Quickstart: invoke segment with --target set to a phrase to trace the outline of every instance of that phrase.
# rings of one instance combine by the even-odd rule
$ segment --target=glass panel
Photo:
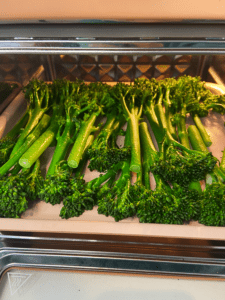
[[[224,299],[225,287],[224,281],[183,278],[156,277],[139,275],[121,275],[105,273],[76,272],[41,270],[20,270],[12,269],[5,273],[0,284],[0,300],[16,299],[31,300],[60,300],[64,299],[69,300],[78,299],[111,300],[123,300],[127,299],[132,300],[143,300],[147,299],[156,300],[198,300]]]

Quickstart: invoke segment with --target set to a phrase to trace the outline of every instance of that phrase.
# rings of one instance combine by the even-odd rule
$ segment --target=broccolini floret
[[[27,210],[28,208],[29,201],[37,199],[39,189],[42,183],[42,177],[40,173],[40,163],[38,160],[35,165],[30,169],[26,169],[19,173],[21,168],[16,165],[12,171],[10,176],[4,175],[1,180],[0,195],[0,216],[8,218],[19,218],[23,212]]]

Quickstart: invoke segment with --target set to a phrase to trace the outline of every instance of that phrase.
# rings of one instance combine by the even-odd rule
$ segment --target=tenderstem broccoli
[[[55,94],[54,104],[53,102],[52,107],[53,113],[52,111],[51,121],[49,126],[43,134],[39,137],[35,141],[31,146],[22,156],[19,161],[19,164],[24,168],[30,168],[35,162],[42,154],[51,144],[55,139],[59,128],[59,124],[58,120],[63,116],[64,110],[64,97],[61,95],[57,95],[61,89],[61,83],[56,82],[52,85],[51,89],[54,96]]]
[[[184,221],[188,221],[193,218],[196,219],[199,213],[199,204],[197,200],[200,194],[196,191],[189,190],[178,185],[174,184],[172,189],[159,175],[154,175],[156,183],[156,189],[153,191],[150,190],[150,183],[149,173],[154,162],[157,158],[158,154],[152,142],[146,123],[141,123],[140,128],[141,144],[143,155],[143,179],[145,187],[145,197],[142,197],[137,203],[137,215],[141,222],[175,224],[183,224]]]
[[[141,161],[140,144],[139,129],[138,124],[140,119],[142,115],[143,107],[143,99],[140,95],[140,91],[132,86],[128,86],[119,82],[114,88],[114,96],[120,100],[123,110],[124,115],[127,121],[130,128],[131,156],[130,171],[137,173],[141,172]]]
[[[152,168],[153,173],[161,175],[164,180],[173,184],[174,183],[187,186],[190,182],[199,181],[205,178],[206,174],[213,170],[217,160],[211,153],[207,153],[190,149],[173,139],[170,133],[167,129],[167,123],[164,110],[162,104],[157,104],[155,108],[156,113],[159,123],[161,127],[165,132],[165,136],[162,149],[161,154],[156,162]]]
[[[58,130],[56,136],[57,145],[52,158],[51,163],[48,169],[47,175],[53,175],[55,170],[55,166],[62,160],[66,159],[66,156],[68,152],[69,146],[73,143],[80,128],[79,116],[87,109],[81,109],[83,99],[82,94],[82,88],[81,84],[78,80],[77,82],[70,83],[72,82],[66,82],[61,88],[61,93],[64,100],[64,111],[61,117],[58,122],[59,124]]]
[[[24,129],[21,133],[11,153],[11,158],[23,144],[25,139],[27,136],[35,127],[44,114],[48,111],[50,106],[49,95],[49,88],[47,84],[42,81],[34,80],[33,79],[24,89],[25,95],[28,99],[28,103],[27,112],[29,116],[28,122],[27,123]]]
[[[79,166],[76,170],[75,175],[72,179],[70,183],[71,187],[71,192],[68,196],[64,198],[63,203],[63,208],[61,209],[60,216],[67,219],[73,217],[77,217],[83,214],[85,210],[91,210],[97,203],[97,199],[96,195],[101,185],[111,178],[115,176],[117,171],[120,167],[121,163],[118,163],[113,169],[111,168],[107,173],[96,178],[86,183],[83,178],[83,168],[86,163],[87,157],[85,154],[81,161]],[[93,139],[89,138],[89,144],[87,141],[86,148],[86,152]]]
[[[151,80],[141,79],[136,79],[134,82],[134,87],[135,87],[140,90],[141,96],[144,100],[143,111],[149,122],[159,147],[160,149],[164,136],[164,132],[160,126],[154,109],[157,101],[158,95],[158,87],[159,83],[153,78]]]
[[[224,155],[223,157],[220,166],[216,165],[213,171],[206,176],[206,186],[201,196],[200,207],[200,213],[199,222],[205,225],[210,226],[225,226],[225,184],[224,186],[225,174],[223,169],[224,161]],[[207,152],[208,150],[205,145],[202,139],[197,127],[191,124],[188,128],[188,132],[193,149],[198,149],[198,150]]]
[[[83,154],[83,152],[89,136],[93,133],[99,129],[95,125],[96,119],[100,114],[104,114],[103,107],[105,103],[106,106],[107,100],[109,100],[107,105],[112,107],[113,103],[111,98],[109,96],[109,88],[107,85],[99,83],[91,83],[87,89],[89,101],[81,108],[86,110],[83,120],[81,122],[80,129],[68,158],[68,165],[73,168],[77,168],[79,164]]]
[[[84,94],[80,93],[79,84],[72,84],[72,95],[68,90],[68,85],[64,86],[65,90],[64,89],[65,94],[62,99],[65,99],[65,112],[64,115],[66,116],[61,119],[64,121],[59,124],[58,131],[56,135],[57,144],[46,177],[45,181],[39,194],[40,199],[44,201],[53,205],[61,203],[67,195],[71,194],[71,181],[73,177],[72,175],[73,171],[71,167],[69,167],[66,161],[69,146],[73,143],[75,138],[79,131],[80,127],[80,122],[79,118],[81,114],[85,112],[88,106],[82,104],[87,102]],[[87,144],[90,144],[93,138],[92,136]],[[83,179],[78,182],[81,182],[81,185],[84,184]]]
[[[130,165],[131,163],[129,158],[122,162],[120,167],[121,173],[120,178],[114,181],[114,178],[110,179],[108,183],[101,188],[97,195],[98,197],[98,213],[114,217],[115,221],[119,221],[126,218],[134,216],[136,212],[135,204],[133,200],[130,195],[131,188],[132,182],[131,183],[132,178],[130,170]],[[130,123],[128,123],[125,139],[125,147],[129,147],[131,143],[130,139],[131,137],[130,132],[131,128],[130,127]]]
[[[23,155],[31,146],[36,140],[43,132],[48,126],[50,122],[50,116],[44,114],[38,125],[35,128],[26,138],[23,144],[5,164],[0,167],[0,174],[1,176],[6,174],[19,160]]]

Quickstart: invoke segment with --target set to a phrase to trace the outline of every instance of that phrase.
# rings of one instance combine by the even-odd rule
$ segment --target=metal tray
[[[26,212],[22,214],[21,219],[10,219],[4,218],[0,219],[0,231],[27,232],[69,233],[80,234],[116,235],[133,236],[160,237],[201,239],[220,240],[225,240],[225,227],[207,227],[196,222],[190,222],[189,224],[179,225],[149,224],[139,223],[138,217],[128,218],[116,223],[112,217],[106,217],[97,213],[97,206],[91,211],[86,211],[82,216],[64,220],[59,217],[59,214],[62,204],[53,206],[41,201],[34,201]],[[224,128],[225,117],[215,113],[210,113],[209,117],[201,119],[210,135],[213,143],[209,150],[220,160],[222,156],[222,151],[225,147],[225,126]],[[225,86],[210,83],[206,83],[207,88],[214,93],[219,94],[225,93]],[[88,168],[84,178],[88,181],[95,177],[99,173],[95,172],[90,172]],[[49,149],[46,153],[44,158],[47,162],[52,149]],[[186,122],[190,124],[190,119]]]

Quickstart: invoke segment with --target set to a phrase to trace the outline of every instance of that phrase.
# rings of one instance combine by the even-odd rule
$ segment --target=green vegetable
[[[141,159],[140,144],[139,131],[138,122],[141,117],[143,108],[143,99],[140,95],[139,90],[134,87],[126,85],[122,83],[118,83],[114,88],[114,96],[120,100],[123,110],[124,115],[130,127],[131,152],[130,171],[137,173],[141,172]]]
[[[0,140],[0,166],[1,166],[5,163],[6,163],[9,158],[13,148],[15,145],[19,135],[23,128],[26,124],[28,120],[28,113],[25,113],[24,115],[13,128],[10,132],[6,133],[8,134]]]
[[[19,174],[20,168],[16,167],[15,168],[14,172],[12,171],[10,176],[4,176],[0,178],[1,183],[0,190],[0,216],[8,218],[19,218],[23,212],[28,209],[29,200],[33,200],[37,199],[38,191],[42,183],[42,178],[39,171],[40,165],[39,161],[37,161],[33,168],[24,170]]]
[[[50,117],[49,116],[45,114],[42,118],[39,123],[35,128],[26,138],[24,142],[22,148],[21,146],[10,159],[1,167],[0,168],[0,175],[3,175],[7,173],[11,167],[13,167],[19,160],[23,155],[30,147],[41,134],[47,127],[48,126],[50,121]]]
[[[149,173],[159,154],[157,152],[152,142],[146,123],[141,123],[140,126],[141,140],[141,144],[143,156],[143,178],[145,189],[142,188],[143,193],[136,205],[137,207],[137,215],[141,222],[150,223],[177,224],[181,224],[192,219],[197,219],[199,212],[199,193],[195,190],[189,190],[188,188],[184,188],[176,184],[174,184],[172,189],[160,176],[153,174],[156,182],[156,189],[153,191],[150,190],[150,183]]]
[[[136,212],[134,200],[130,197],[131,183],[130,159],[128,159],[122,162],[119,170],[117,168],[118,165],[115,165],[111,168],[118,172],[121,169],[121,174],[118,180],[114,180],[114,176],[101,188],[97,194],[98,202],[98,213],[114,217],[115,221],[119,221],[126,218],[134,216]],[[128,124],[125,140],[125,147],[129,147],[131,142],[130,139],[131,135],[130,134],[130,128]]]
[[[19,161],[19,164],[24,168],[30,168],[35,162],[42,154],[52,143],[55,139],[59,128],[59,121],[63,115],[64,111],[64,100],[65,100],[63,96],[59,95],[59,93],[61,90],[61,86],[63,85],[63,81],[59,82],[55,81],[51,87],[53,95],[55,95],[54,103],[52,105],[53,112],[51,117],[51,121],[49,126],[45,132],[37,139],[35,141],[32,145],[22,156]]]
[[[28,100],[28,105],[27,112],[29,116],[29,118],[25,128],[24,129],[21,133],[11,153],[11,158],[23,144],[25,140],[25,139],[28,135],[35,127],[38,123],[44,114],[48,111],[50,103],[49,99],[49,88],[47,84],[42,81],[36,80],[32,80],[24,89],[25,95]],[[51,91],[50,95],[52,95]]]
[[[138,88],[140,91],[141,96],[144,102],[143,111],[147,118],[149,122],[157,142],[159,149],[160,147],[164,137],[164,132],[160,126],[157,117],[155,113],[155,104],[157,103],[158,93],[158,83],[153,77],[151,80],[141,79],[136,79],[134,82],[134,87]]]
[[[205,225],[210,226],[225,226],[225,186],[223,183],[225,180],[225,174],[223,168],[224,160],[224,156],[219,167],[216,165],[211,173],[207,174],[206,187],[201,196],[200,209],[200,213],[199,222]],[[205,145],[203,141],[197,127],[191,124],[188,129],[190,139],[193,149],[199,149],[202,151],[209,152]],[[197,143],[197,141],[198,140],[201,142]]]
[[[68,196],[64,198],[63,203],[63,208],[61,209],[60,216],[67,219],[73,217],[77,217],[83,214],[85,210],[91,210],[96,205],[97,201],[96,194],[102,184],[110,178],[115,176],[117,170],[120,166],[120,162],[114,169],[110,169],[107,173],[98,177],[87,183],[86,184],[83,178],[83,168],[87,161],[87,152],[93,140],[93,135],[92,138],[90,136],[86,146],[84,156],[75,174],[70,183],[71,187],[71,192]]]
[[[99,129],[94,125],[98,116],[101,114],[104,114],[103,108],[104,104],[107,108],[113,107],[114,102],[109,95],[109,89],[110,87],[104,84],[98,83],[91,83],[88,87],[88,101],[81,108],[86,110],[84,117],[81,121],[80,129],[72,149],[68,158],[68,165],[73,168],[77,168],[79,164],[83,154],[83,152],[89,136],[93,133]]]
[[[170,133],[167,129],[167,123],[164,110],[162,104],[157,104],[155,109],[159,124],[165,133],[165,138],[162,145],[163,145],[162,149],[161,154],[154,164],[151,171],[155,174],[161,175],[164,180],[173,184],[176,183],[184,186],[188,186],[192,182],[196,182],[201,180],[205,178],[206,174],[212,171],[217,161],[216,157],[213,157],[211,153],[207,153],[190,149],[185,146],[174,140]]]

